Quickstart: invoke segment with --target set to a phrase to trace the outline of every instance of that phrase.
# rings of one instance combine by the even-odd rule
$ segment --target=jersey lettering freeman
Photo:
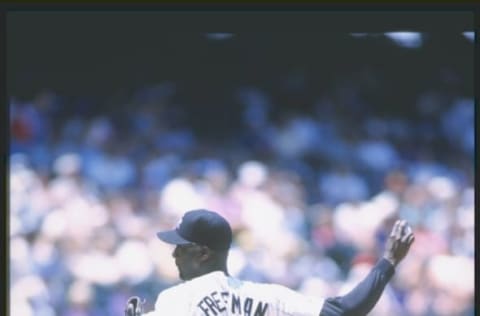
[[[260,301],[256,301],[250,297],[243,299],[233,293],[227,292],[220,292],[214,291],[209,296],[205,296],[197,305],[203,312],[203,315],[207,316],[218,315],[240,315],[263,316],[267,316],[268,303]]]
[[[155,310],[144,315],[149,316],[171,315],[176,316],[238,316],[318,316],[325,300],[319,298],[306,296],[280,285],[272,284],[265,284],[239,280],[225,275],[223,272],[217,271],[196,278],[165,290],[159,294],[155,304]]]

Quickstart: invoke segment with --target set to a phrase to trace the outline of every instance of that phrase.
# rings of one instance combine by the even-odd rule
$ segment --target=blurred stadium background
[[[371,315],[437,316],[474,315],[474,112],[473,65],[474,37],[472,30],[424,30],[419,33],[385,29],[360,31],[308,30],[209,33],[199,29],[185,31],[186,18],[166,26],[156,14],[124,13],[120,19],[104,13],[14,13],[8,15],[7,78],[10,124],[9,200],[10,272],[10,316],[71,316],[122,315],[126,298],[133,294],[147,298],[147,309],[151,309],[159,291],[178,282],[170,248],[155,239],[155,231],[173,225],[184,211],[198,207],[218,211],[230,220],[236,235],[229,263],[231,274],[250,280],[281,283],[302,292],[325,298],[349,290],[379,257],[389,228],[398,216],[411,222],[417,240]]]

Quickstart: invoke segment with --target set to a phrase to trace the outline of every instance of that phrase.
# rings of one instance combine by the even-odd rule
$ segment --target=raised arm
[[[398,220],[394,226],[387,241],[383,258],[378,261],[364,280],[346,295],[333,298],[328,298],[325,302],[319,316],[359,316],[366,315],[375,305],[378,301],[386,285],[394,274],[394,270],[398,263],[405,257],[408,252],[410,247],[414,240],[414,235],[409,225],[403,220]]]

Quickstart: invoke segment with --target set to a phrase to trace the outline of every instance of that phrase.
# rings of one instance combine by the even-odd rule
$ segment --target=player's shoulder
[[[242,280],[244,281],[240,281],[245,286],[258,288],[265,289],[280,290],[284,288],[286,288],[282,285],[273,283],[263,282],[258,282],[250,280]]]
[[[239,281],[242,283],[242,287],[245,291],[249,292],[254,293],[259,296],[264,296],[270,298],[279,298],[288,296],[290,294],[294,293],[294,291],[285,286],[280,284],[270,283],[264,283],[247,280],[242,280],[244,281]]]
[[[184,283],[180,283],[167,288],[162,290],[157,296],[155,303],[155,309],[158,310],[163,310],[163,311],[172,309],[176,304],[175,302],[179,302],[184,301],[189,296],[189,292],[187,288]]]
[[[169,298],[176,296],[187,295],[191,292],[204,287],[207,285],[210,285],[216,281],[214,280],[219,280],[226,277],[223,272],[211,272],[213,273],[206,274],[195,278],[191,280],[186,281],[165,289],[159,293],[159,296]]]

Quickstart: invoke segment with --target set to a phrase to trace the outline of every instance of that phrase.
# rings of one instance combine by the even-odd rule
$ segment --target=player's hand
[[[125,310],[125,316],[141,316],[143,312],[142,307],[142,306],[145,301],[143,301],[137,296],[132,296],[127,300],[127,304]]]
[[[384,256],[385,259],[392,263],[393,266],[395,266],[405,257],[409,250],[411,245],[414,241],[415,238],[412,230],[405,220],[397,220],[394,225],[387,241]]]

